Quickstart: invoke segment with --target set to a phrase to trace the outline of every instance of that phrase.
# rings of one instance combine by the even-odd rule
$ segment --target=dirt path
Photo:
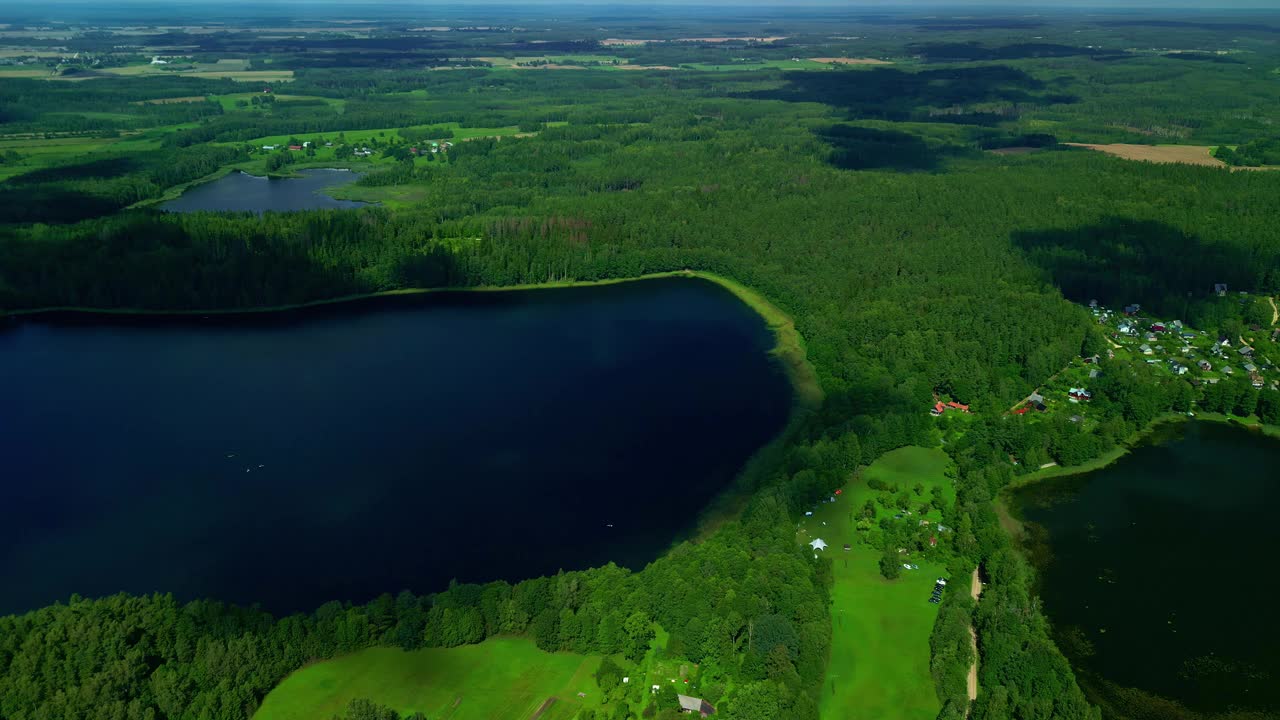
[[[1278,309],[1274,298],[1268,295],[1268,302],[1270,303],[1273,310],[1273,314],[1272,325],[1274,326],[1280,323],[1280,309]]]
[[[978,679],[977,675],[978,649],[976,630],[971,625],[970,630],[972,647],[974,654],[974,661],[969,670],[967,681],[968,696],[971,702],[976,701],[978,690]],[[975,567],[971,581],[971,594],[974,601],[978,603],[982,590],[979,569]]]

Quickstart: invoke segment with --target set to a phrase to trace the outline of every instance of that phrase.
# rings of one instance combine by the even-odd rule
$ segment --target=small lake
[[[1280,578],[1274,562],[1280,503],[1280,441],[1221,423],[1193,422],[1161,426],[1154,435],[1115,464],[1097,471],[1031,486],[1016,494],[1018,509],[1035,535],[1043,601],[1060,645],[1076,667],[1083,685],[1094,700],[1109,700],[1116,712],[1103,711],[1106,717],[1201,717],[1174,714],[1162,703],[1169,699],[1205,716],[1234,709],[1256,713],[1248,717],[1276,717],[1280,710],[1280,655],[1277,651]]]
[[[362,202],[336,199],[324,193],[326,189],[349,184],[361,176],[345,169],[302,169],[296,173],[300,177],[282,178],[254,176],[243,172],[230,173],[216,180],[191,187],[177,198],[159,204],[160,209],[176,212],[221,211],[245,211],[259,213],[270,211],[289,211],[332,208],[355,208],[368,204]]]
[[[384,592],[440,590],[454,577],[462,581],[512,580],[615,562],[638,569],[691,529],[699,514],[732,480],[750,455],[782,430],[793,395],[780,365],[766,353],[774,341],[763,320],[729,293],[706,281],[672,278],[589,288],[405,296],[277,314],[172,318],[66,316],[0,321],[0,377],[6,378],[0,462],[0,615],[83,594],[170,592],[183,599],[210,597],[284,612],[312,609],[329,600],[363,601]]]

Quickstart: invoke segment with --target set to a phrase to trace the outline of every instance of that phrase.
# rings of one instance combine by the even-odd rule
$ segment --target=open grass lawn
[[[867,500],[878,495],[865,484],[873,476],[908,489],[920,481],[927,493],[937,486],[948,503],[954,503],[954,487],[944,474],[950,459],[940,450],[909,446],[886,454],[845,487],[837,502],[820,505],[812,517],[805,518],[798,536],[804,543],[821,536],[830,546],[825,550],[833,561],[834,586],[832,592],[833,634],[831,656],[820,706],[822,720],[873,718],[880,720],[932,720],[940,709],[929,670],[929,638],[938,608],[928,601],[935,579],[944,574],[945,566],[912,556],[906,559],[919,565],[920,570],[906,571],[895,581],[885,581],[878,572],[879,550],[859,544],[853,518]],[[842,549],[845,543],[853,546],[848,552]],[[892,514],[881,507],[880,514]]]
[[[252,97],[263,95],[260,91],[249,92],[217,95],[212,95],[208,97],[222,105],[224,111],[229,112],[240,110],[249,110],[246,108],[239,108],[234,104],[241,99],[249,103]],[[293,95],[276,93],[274,96],[276,101],[283,102],[302,100],[322,100],[328,105],[341,111],[345,108],[346,100],[335,98],[324,98],[319,96]]]
[[[434,720],[528,720],[550,696],[558,699],[538,720],[568,720],[584,707],[599,707],[601,694],[592,676],[601,658],[567,653],[546,653],[537,649],[531,640],[520,638],[493,638],[481,644],[447,649],[432,648],[408,652],[393,648],[373,648],[304,668],[291,675],[268,695],[254,720],[327,720],[342,711],[351,699],[362,697],[393,707],[405,715],[419,710]],[[577,692],[587,692],[586,700],[577,697]]]

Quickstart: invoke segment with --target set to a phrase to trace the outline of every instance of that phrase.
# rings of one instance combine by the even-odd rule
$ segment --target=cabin
[[[701,717],[707,717],[715,713],[715,708],[704,699],[678,694],[681,712],[688,714],[697,714]]]
[[[1083,401],[1087,401],[1091,399],[1091,394],[1087,389],[1081,388],[1071,388],[1068,393],[1070,399],[1076,402]]]
[[[1265,385],[1264,380],[1262,376],[1255,372],[1250,374],[1251,385],[1255,388],[1260,389]]]
[[[1203,371],[1208,371],[1212,370],[1212,365],[1209,361],[1205,360],[1198,361],[1198,367]]]
[[[1219,297],[1223,297],[1227,294],[1228,290],[1228,285],[1220,283],[1214,285],[1214,293]]]
[[[300,145],[288,145],[288,150],[293,151],[299,151],[303,149],[304,148]]]
[[[1150,328],[1152,332],[1165,332],[1166,328],[1165,324],[1160,322],[1156,322],[1151,325]]]
[[[1251,363],[1245,362],[1242,367],[1245,371],[1251,373],[1257,373],[1257,367]]]
[[[1153,350],[1150,345],[1142,344],[1139,349],[1143,355],[1152,355],[1154,351]]]

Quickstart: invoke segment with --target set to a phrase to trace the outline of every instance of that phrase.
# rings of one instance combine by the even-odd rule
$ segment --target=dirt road
[[[977,665],[978,649],[976,630],[971,626],[970,630],[972,647],[974,654],[974,661],[970,668],[967,679],[968,695],[971,702],[976,700],[978,691]],[[971,594],[975,603],[979,600],[982,590],[978,567],[974,568],[971,583]]]

